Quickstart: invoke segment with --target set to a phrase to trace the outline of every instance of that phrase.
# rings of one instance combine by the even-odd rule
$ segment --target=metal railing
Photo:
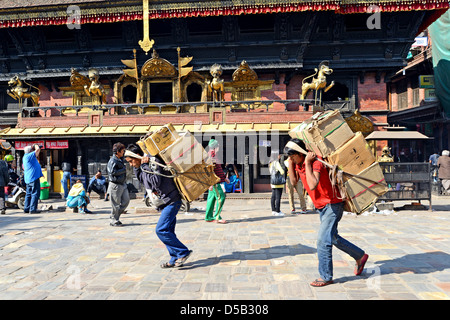
[[[384,174],[385,180],[389,187],[389,191],[378,199],[379,201],[383,200],[387,201],[400,200],[428,200],[430,204],[430,211],[431,209],[431,202],[432,180],[430,173],[431,169],[430,163],[419,163],[415,162],[399,163],[379,162]]]
[[[164,110],[173,110],[175,107],[175,113],[181,113],[188,108],[197,114],[197,108],[205,106],[214,107],[229,107],[231,112],[237,112],[244,111],[248,112],[255,109],[265,109],[266,112],[269,112],[269,108],[275,103],[284,104],[284,111],[290,111],[288,105],[294,105],[291,108],[295,110],[298,106],[298,110],[309,111],[314,103],[314,99],[307,99],[303,100],[297,99],[289,99],[285,100],[257,100],[235,101],[225,101],[220,103],[211,101],[201,102],[183,102],[161,103],[143,103],[121,104],[84,105],[70,106],[42,106],[22,107],[21,112],[23,117],[34,117],[39,110],[43,111],[46,118],[49,110],[51,115],[51,110],[57,110],[60,116],[64,116],[64,111],[74,110],[77,115],[83,108],[87,108],[93,111],[104,111],[111,115],[113,110],[117,113],[123,110],[124,114],[130,114],[130,108],[139,114],[145,114],[146,109],[153,108],[158,108],[158,113],[162,114]],[[350,105],[350,101],[342,101],[338,104],[324,104],[325,109],[340,109],[345,111],[349,110]]]

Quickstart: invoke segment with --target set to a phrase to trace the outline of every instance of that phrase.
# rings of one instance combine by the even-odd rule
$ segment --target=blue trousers
[[[342,217],[344,202],[333,204],[327,204],[323,209],[318,209],[321,223],[318,236],[317,249],[319,264],[319,273],[322,279],[326,281],[332,280],[333,274],[332,251],[333,245],[349,255],[356,260],[361,259],[365,252],[361,249],[340,236],[338,234],[338,223]]]
[[[165,244],[168,251],[171,257],[169,263],[174,264],[176,260],[185,256],[189,253],[188,249],[177,237],[175,233],[176,220],[176,216],[181,206],[181,200],[172,203],[163,208],[160,217],[156,226],[156,233],[159,239]]]
[[[64,171],[62,177],[61,183],[64,191],[64,198],[66,199],[68,195],[69,191],[69,189],[68,185],[70,181],[71,173],[66,171]]]
[[[84,197],[79,195],[67,200],[66,205],[67,207],[72,208],[78,207],[79,208],[85,205],[87,205],[86,201]]]
[[[40,195],[40,179],[36,179],[36,180],[27,184],[26,185],[26,193],[24,205],[24,212],[27,213],[32,212],[36,212],[37,210],[38,202]]]

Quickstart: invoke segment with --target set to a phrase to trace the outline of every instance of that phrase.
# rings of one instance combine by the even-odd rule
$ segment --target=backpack
[[[276,167],[278,162],[279,161],[274,161],[271,166],[270,169],[270,175],[271,173],[270,180],[270,184],[273,185],[282,185],[286,183],[286,179],[284,175],[282,175]]]

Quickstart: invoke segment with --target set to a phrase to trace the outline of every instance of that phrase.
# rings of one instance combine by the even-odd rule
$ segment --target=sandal
[[[227,224],[228,222],[226,220],[220,219],[222,220],[215,220],[216,223],[223,224]]]
[[[175,264],[171,264],[168,262],[164,263],[159,266],[162,268],[171,268],[175,267]]]
[[[191,255],[193,251],[191,250],[189,250],[189,253],[185,256],[181,258],[177,259],[174,265],[175,267],[179,267],[183,266],[183,265],[190,256]]]
[[[327,281],[321,279],[317,279],[315,280],[311,283],[310,284],[311,286],[316,287],[321,287],[331,284],[333,284],[333,280]]]
[[[355,267],[354,274],[356,275],[360,275],[362,272],[367,261],[369,256],[366,254],[365,253],[361,259],[359,264],[357,263]]]

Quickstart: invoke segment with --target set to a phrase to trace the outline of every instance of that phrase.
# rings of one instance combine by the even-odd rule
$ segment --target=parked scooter
[[[25,206],[25,204],[24,206],[25,200],[26,190],[23,188],[18,184],[12,185],[14,184],[10,183],[9,186],[13,186],[13,190],[12,190],[11,194],[8,195],[5,200],[5,204],[9,207],[12,207],[17,206],[19,209],[23,210]]]

